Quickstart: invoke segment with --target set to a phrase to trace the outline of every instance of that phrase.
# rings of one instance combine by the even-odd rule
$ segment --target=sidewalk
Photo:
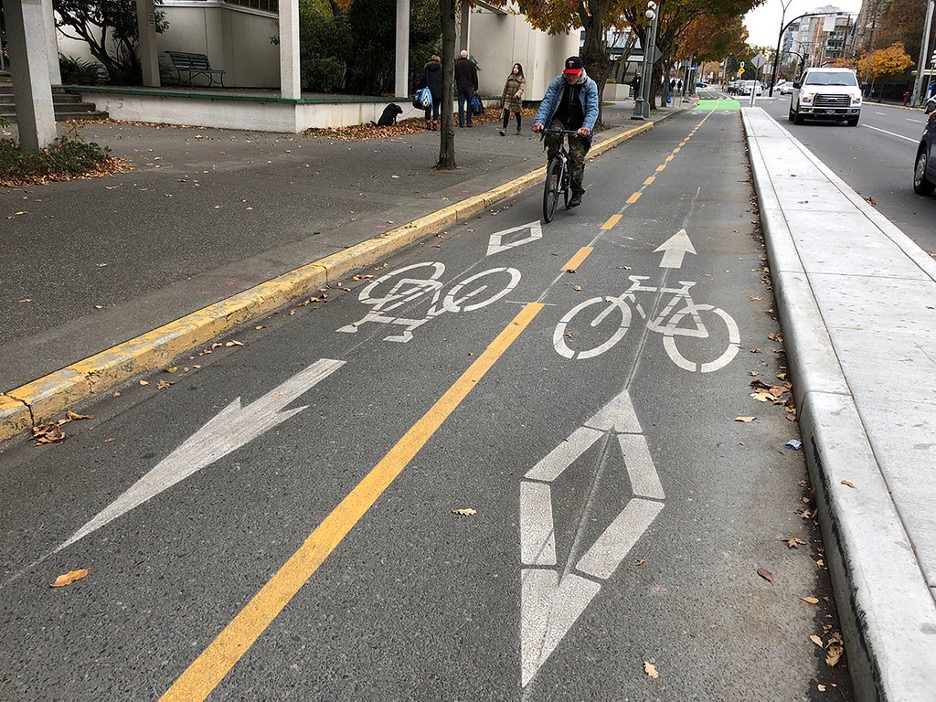
[[[379,139],[351,140],[119,123],[86,124],[80,129],[83,139],[101,144],[134,165],[136,172],[115,177],[0,191],[0,211],[6,220],[3,236],[4,271],[0,275],[0,442],[29,432],[31,427],[58,418],[68,409],[141,373],[165,366],[173,357],[193,349],[246,322],[338,281],[345,275],[510,196],[542,178],[544,153],[527,117],[522,135],[498,136],[499,120],[455,130],[456,171],[437,171],[439,132],[424,132]],[[673,108],[659,110],[646,122],[631,120],[633,101],[605,104],[604,121],[611,128],[597,135],[591,154],[596,155],[676,112]]]
[[[806,458],[819,509],[826,556],[832,576],[856,693],[860,701],[932,702],[936,696],[936,485],[931,476],[936,463],[936,408],[931,389],[936,360],[936,263],[759,108],[744,108],[743,115],[784,339],[791,367]]]

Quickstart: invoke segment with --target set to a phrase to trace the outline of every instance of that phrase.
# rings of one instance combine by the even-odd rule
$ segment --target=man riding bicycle
[[[569,145],[572,196],[568,204],[569,208],[579,206],[585,190],[583,183],[586,155],[592,144],[592,132],[599,113],[597,84],[587,76],[581,58],[573,55],[566,60],[563,73],[551,82],[542,101],[532,127],[532,132],[541,133],[547,126],[577,131],[577,136],[569,136]],[[559,152],[562,135],[547,135],[545,139],[548,159],[552,158]]]

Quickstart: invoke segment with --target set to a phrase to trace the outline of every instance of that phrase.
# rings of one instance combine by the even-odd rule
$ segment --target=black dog
[[[398,104],[390,103],[384,110],[376,125],[377,126],[391,126],[396,124],[397,120],[397,116],[403,112],[403,110]]]

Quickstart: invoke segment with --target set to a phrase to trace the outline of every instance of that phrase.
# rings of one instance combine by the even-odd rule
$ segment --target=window
[[[227,4],[240,6],[278,14],[278,4],[279,0],[224,0]]]

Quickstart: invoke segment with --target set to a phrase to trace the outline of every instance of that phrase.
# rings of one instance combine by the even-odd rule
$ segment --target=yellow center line
[[[613,228],[623,216],[622,214],[615,214],[608,219],[602,226],[601,229],[605,230],[609,230]]]
[[[666,166],[665,164],[660,164],[656,169],[657,172],[661,172],[661,171],[665,170]]]
[[[632,204],[636,202],[641,196],[642,193],[639,191],[633,194],[626,200],[626,204]]]
[[[564,266],[563,270],[567,272],[575,272],[581,264],[593,250],[593,247],[582,247]]]
[[[302,545],[164,694],[159,702],[194,702],[205,699],[223,679],[344,538],[447,418],[530,323],[543,306],[539,303],[528,303],[467,370],[338,505],[307,538]]]
[[[657,176],[650,176],[644,181],[643,185],[648,186],[652,184],[655,180]]]

